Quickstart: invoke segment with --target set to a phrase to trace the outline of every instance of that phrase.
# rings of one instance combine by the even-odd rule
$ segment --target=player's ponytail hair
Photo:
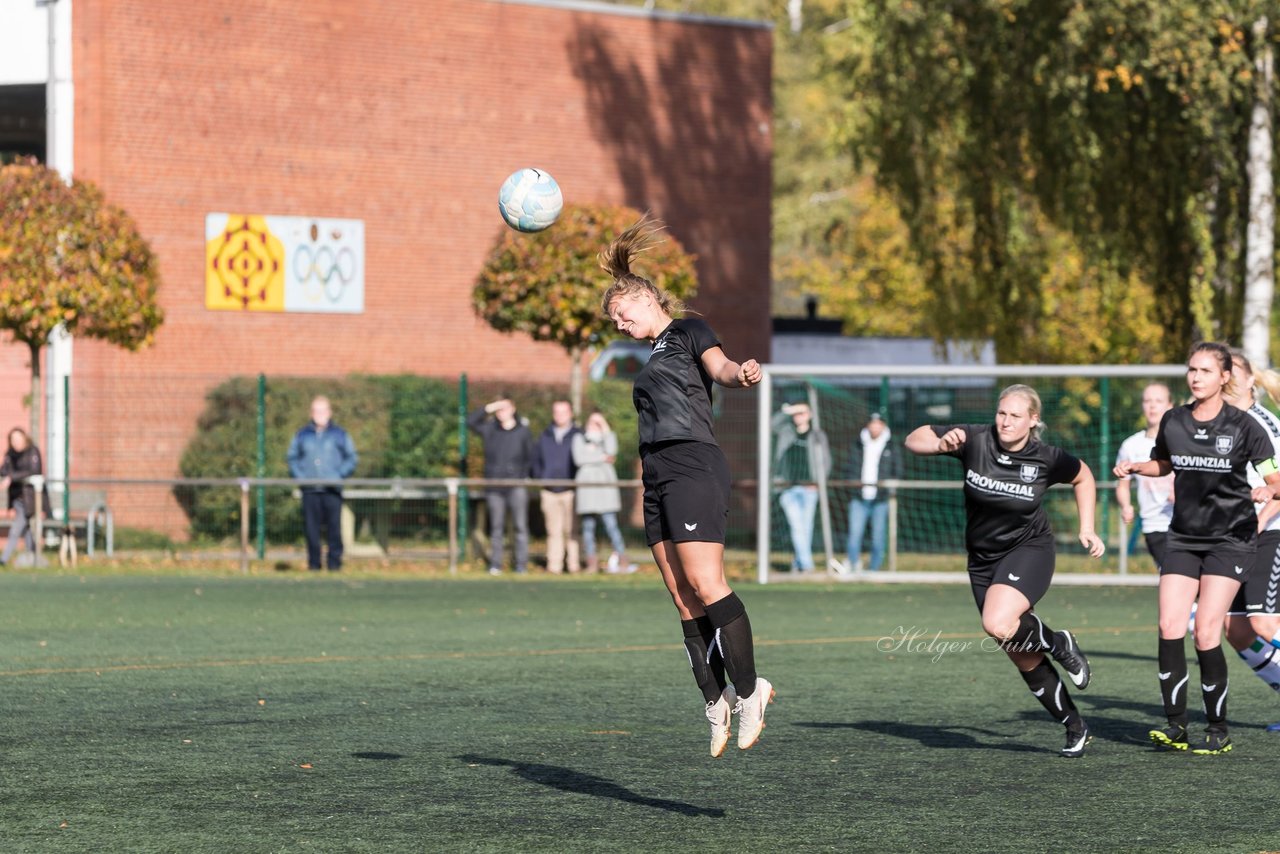
[[[1231,348],[1230,352],[1234,363],[1238,364],[1247,373],[1255,379],[1255,393],[1257,387],[1261,387],[1274,402],[1280,403],[1280,373],[1272,369],[1260,368],[1255,369],[1251,362],[1242,351],[1236,348]]]
[[[1031,438],[1037,441],[1041,439],[1045,426],[1041,418],[1042,406],[1040,397],[1035,389],[1028,385],[1022,384],[1014,384],[1007,387],[1000,392],[998,402],[1012,395],[1020,395],[1028,400],[1028,414],[1032,416],[1036,422],[1030,432]]]
[[[1204,352],[1213,355],[1219,363],[1220,370],[1230,375],[1232,369],[1233,359],[1233,352],[1227,345],[1217,342],[1202,341],[1193,345],[1189,353],[1188,360],[1198,353]],[[1222,387],[1222,393],[1226,396],[1235,397],[1236,393],[1234,378],[1229,378],[1228,382]]]
[[[666,228],[665,224],[646,213],[635,223],[622,232],[599,256],[600,265],[614,280],[602,296],[602,310],[608,317],[613,302],[624,296],[632,296],[645,291],[651,294],[660,308],[670,316],[675,317],[685,312],[687,307],[682,302],[647,279],[632,272],[631,264],[640,253],[650,250],[660,242],[657,235]]]

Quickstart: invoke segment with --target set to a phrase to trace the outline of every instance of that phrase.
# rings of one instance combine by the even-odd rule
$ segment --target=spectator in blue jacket
[[[540,492],[540,502],[547,533],[547,568],[550,573],[559,574],[567,570],[572,573],[579,571],[579,546],[575,530],[574,488],[569,486],[543,487]],[[535,479],[574,480],[577,470],[572,451],[574,438],[583,432],[574,424],[574,414],[571,402],[559,399],[552,404],[552,423],[540,436],[535,446],[532,461],[532,472]]]
[[[351,476],[357,466],[357,453],[350,434],[331,421],[331,405],[327,397],[317,396],[310,405],[311,421],[294,435],[287,453],[287,460],[291,476],[297,479],[320,479],[338,481]],[[341,530],[342,486],[336,483],[331,485],[305,485],[301,487],[303,520],[307,545],[308,569],[315,571],[321,570],[321,532],[326,529],[328,547],[326,567],[333,572],[341,569],[343,553]]]

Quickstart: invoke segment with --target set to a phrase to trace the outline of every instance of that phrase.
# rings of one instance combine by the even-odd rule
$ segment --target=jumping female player
[[[1273,445],[1265,429],[1251,415],[1227,403],[1223,395],[1232,391],[1232,356],[1226,345],[1205,341],[1191,348],[1186,376],[1193,401],[1164,414],[1149,461],[1118,463],[1113,472],[1117,475],[1163,476],[1174,472],[1174,510],[1165,557],[1161,565],[1158,592],[1159,634],[1158,673],[1167,726],[1149,731],[1149,737],[1159,747],[1211,756],[1232,750],[1226,721],[1227,667],[1221,644],[1226,612],[1254,564],[1259,519],[1246,475],[1251,462],[1268,484],[1253,491],[1254,500],[1269,502],[1280,481]],[[1185,646],[1188,620],[1198,597],[1194,634],[1207,724],[1205,737],[1192,748],[1187,737],[1187,683],[1189,679]]]
[[[675,319],[684,309],[677,300],[631,270],[632,259],[652,245],[661,224],[644,218],[619,235],[601,255],[602,266],[614,279],[601,300],[604,312],[620,331],[634,339],[653,341],[652,355],[634,383],[633,398],[638,414],[646,538],[681,619],[685,644],[695,677],[706,702],[706,715],[711,724],[711,756],[720,757],[729,739],[732,712],[739,714],[738,748],[746,750],[756,743],[764,726],[765,709],[776,693],[769,681],[756,675],[751,626],[743,603],[726,583],[723,558],[730,485],[728,464],[712,433],[711,382],[730,387],[748,387],[760,382],[761,372],[757,361],[735,362],[726,357],[714,332],[702,319]],[[727,688],[725,671],[734,685]]]
[[[1048,487],[1062,482],[1073,485],[1079,520],[1079,540],[1093,557],[1101,557],[1105,546],[1094,531],[1095,482],[1088,465],[1061,449],[1039,442],[1041,402],[1035,390],[1025,385],[1013,385],[1001,391],[994,424],[918,427],[905,439],[906,448],[920,455],[946,454],[958,458],[965,467],[966,540],[969,578],[985,632],[1000,642],[1036,699],[1067,729],[1063,757],[1080,758],[1091,739],[1090,731],[1045,653],[1061,664],[1077,687],[1084,689],[1090,681],[1090,666],[1070,631],[1052,631],[1033,610],[1050,586],[1055,567],[1054,539],[1042,502]]]

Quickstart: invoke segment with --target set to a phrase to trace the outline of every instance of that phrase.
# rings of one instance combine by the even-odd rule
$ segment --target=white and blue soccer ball
[[[535,232],[543,230],[555,222],[563,207],[563,195],[557,183],[551,175],[544,170],[535,168],[523,168],[511,174],[502,185],[499,194],[499,207],[501,215],[509,226],[521,232]]]

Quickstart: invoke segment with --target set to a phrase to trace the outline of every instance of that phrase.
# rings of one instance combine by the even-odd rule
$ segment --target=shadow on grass
[[[395,753],[370,751],[353,752],[351,756],[358,759],[377,760],[385,761],[396,760],[404,758],[404,755]]]
[[[612,799],[690,816],[724,817],[724,810],[719,808],[703,808],[677,801],[642,796],[612,781],[563,767],[472,755],[460,755],[458,759],[469,764],[508,767],[518,776],[531,782],[574,793]]]
[[[1003,733],[971,727],[927,725],[893,721],[861,721],[857,722],[798,722],[793,725],[817,729],[853,729],[915,740],[924,747],[935,748],[995,750],[1038,753],[1043,752],[1043,748],[1017,744],[988,743],[980,741],[969,733],[974,732],[995,737],[1004,737]]]

